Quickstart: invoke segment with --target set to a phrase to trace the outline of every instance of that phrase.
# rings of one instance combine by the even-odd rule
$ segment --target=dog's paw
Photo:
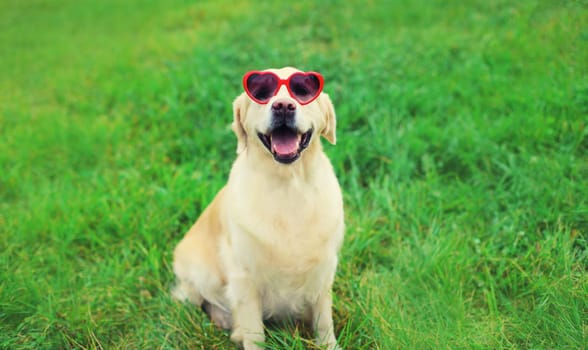
[[[232,332],[230,337],[231,341],[235,343],[240,344],[243,342],[243,333],[240,327],[236,327]]]
[[[242,330],[238,327],[232,331],[230,339],[235,343],[239,345],[242,349],[247,350],[261,350],[265,349],[259,345],[264,343],[264,335],[251,336],[249,333],[247,337],[245,337]]]
[[[243,343],[243,349],[246,350],[263,350],[264,348],[258,345],[259,343],[258,341],[250,340],[245,340]]]
[[[342,350],[342,348],[336,343],[322,343],[324,344],[320,344],[322,349],[323,348],[329,350]]]
[[[329,350],[342,350],[342,349],[337,343],[335,339],[333,339],[330,341],[324,341],[324,339],[316,339],[316,344],[320,345],[322,349],[323,348]]]

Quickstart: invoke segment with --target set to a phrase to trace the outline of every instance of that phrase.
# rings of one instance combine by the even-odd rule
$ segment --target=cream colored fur
[[[302,106],[294,101],[283,86],[277,95],[266,105],[255,104],[244,93],[235,100],[233,129],[238,139],[237,157],[232,167],[228,181],[175,249],[173,268],[178,282],[174,295],[200,306],[205,301],[210,304],[211,318],[222,327],[232,329],[232,340],[242,344],[246,350],[259,349],[264,340],[263,319],[292,317],[312,320],[318,343],[330,349],[337,349],[331,312],[331,289],[337,264],[337,254],[343,239],[344,225],[341,191],[330,162],[322,150],[320,135],[335,144],[335,113],[329,97],[323,92],[313,103]],[[290,98],[297,106],[296,122],[300,130],[314,130],[309,146],[294,163],[285,165],[277,162],[259,140],[256,132],[266,130],[270,122],[272,101],[278,98]],[[272,71],[284,79],[296,70],[290,67]]]

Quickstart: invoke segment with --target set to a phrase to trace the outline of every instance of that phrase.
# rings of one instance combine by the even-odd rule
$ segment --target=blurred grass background
[[[168,294],[174,278],[170,266],[172,249],[225,181],[237,146],[230,128],[232,100],[241,92],[240,79],[246,70],[289,65],[322,72],[338,115],[338,145],[326,147],[345,193],[347,231],[335,287],[335,321],[340,343],[344,349],[583,349],[588,342],[588,140],[588,3],[584,1],[336,1],[281,3],[265,1],[89,1],[0,1],[0,263],[0,347],[8,349],[232,349],[227,335],[215,329],[197,308],[173,302]],[[311,349],[312,345],[295,327],[269,330],[267,349]]]

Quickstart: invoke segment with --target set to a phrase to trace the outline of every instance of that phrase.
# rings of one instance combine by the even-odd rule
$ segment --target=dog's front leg
[[[332,297],[330,287],[329,289],[320,294],[316,302],[312,305],[313,323],[313,327],[316,332],[316,342],[320,345],[327,345],[327,349],[332,350],[339,350],[340,348],[337,344],[335,336],[332,315]]]
[[[263,348],[259,345],[265,341],[264,335],[262,309],[259,292],[250,278],[245,274],[238,274],[240,275],[231,277],[228,287],[228,294],[231,303],[234,323],[231,338],[231,340],[237,343],[242,343],[245,350],[259,350]]]

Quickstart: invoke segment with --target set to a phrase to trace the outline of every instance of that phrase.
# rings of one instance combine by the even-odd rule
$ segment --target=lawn
[[[344,190],[347,229],[334,288],[334,317],[339,343],[346,349],[584,349],[588,341],[588,2],[579,0],[495,1],[302,1],[283,3],[264,1],[79,1],[3,0],[0,5],[0,265],[0,349],[234,349],[226,333],[217,330],[197,308],[171,300],[169,290],[173,284],[172,249],[226,180],[237,143],[230,128],[232,100],[241,92],[240,78],[247,70],[290,65],[321,72],[338,115],[337,146],[324,145]],[[293,326],[268,329],[267,349],[314,349],[305,332]]]

